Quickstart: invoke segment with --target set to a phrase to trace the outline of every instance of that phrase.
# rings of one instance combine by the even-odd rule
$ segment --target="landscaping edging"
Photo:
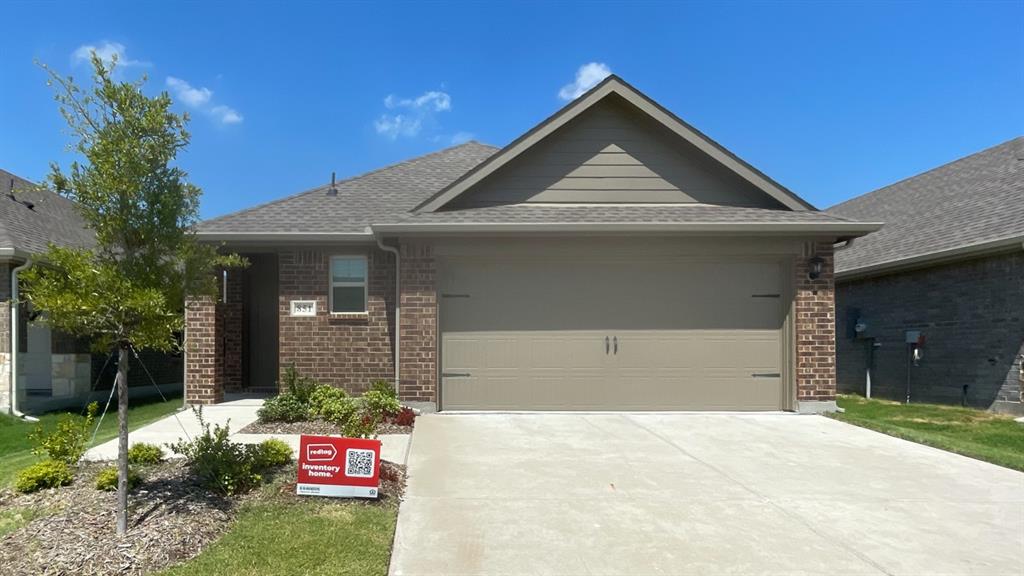
[[[253,422],[238,431],[237,434],[296,434],[319,435],[343,435],[341,427],[332,422],[321,420],[312,420],[310,421],[286,422]],[[415,426],[401,426],[389,423],[384,423],[377,426],[376,434],[411,434]]]

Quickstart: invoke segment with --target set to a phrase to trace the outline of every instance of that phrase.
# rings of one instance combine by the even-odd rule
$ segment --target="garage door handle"
[[[610,349],[610,341],[609,337],[606,336],[605,341],[606,355],[609,353]]]
[[[613,337],[613,350],[614,354],[617,354],[618,349],[618,345],[617,336]]]
[[[777,378],[781,377],[781,373],[754,373],[750,375],[756,378],[760,377],[763,378]]]
[[[470,377],[472,373],[466,372],[443,372],[441,377]]]

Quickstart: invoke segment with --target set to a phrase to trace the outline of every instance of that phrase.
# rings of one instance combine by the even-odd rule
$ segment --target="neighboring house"
[[[196,298],[187,306],[186,401],[199,404],[221,401],[226,391],[275,390],[279,372],[290,364],[307,375],[356,393],[375,379],[396,379],[402,400],[441,410],[834,410],[833,244],[876,230],[881,226],[822,213],[613,75],[501,150],[472,142],[201,223],[199,237],[249,257],[250,268],[227,274],[220,299]]]
[[[75,204],[70,200],[4,170],[0,170],[0,303],[0,395],[0,411],[6,412],[11,409],[11,390],[17,390],[15,406],[21,411],[36,412],[79,404],[92,396],[92,388],[102,370],[111,375],[111,368],[104,355],[91,355],[88,342],[55,333],[39,319],[40,313],[24,304],[15,307],[13,298],[19,270],[32,265],[41,265],[39,258],[51,243],[71,247],[87,247],[94,244],[94,235],[87,228]],[[141,357],[160,384],[181,386],[182,362],[180,357],[140,352]],[[141,370],[130,370],[130,385],[151,384]],[[112,378],[100,378],[99,388],[110,389]]]
[[[829,208],[828,213],[852,219],[885,219],[885,227],[836,251],[838,384],[840,391],[865,393],[870,370],[871,394],[895,399],[916,401],[964,404],[1004,412],[1023,414],[1021,356],[1024,352],[1024,137],[1018,138]],[[921,356],[914,362],[914,347]]]

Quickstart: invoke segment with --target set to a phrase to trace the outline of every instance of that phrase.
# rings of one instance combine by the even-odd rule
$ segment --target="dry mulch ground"
[[[341,428],[334,423],[322,420],[286,422],[254,422],[241,429],[238,433],[247,434],[296,434],[319,435],[341,435]],[[389,423],[379,424],[376,431],[377,434],[411,434],[414,426],[400,426]]]
[[[95,475],[105,465],[96,463],[82,465],[77,472],[73,485],[29,494],[19,494],[9,490],[0,491],[0,509],[30,509],[47,511],[24,526],[0,539],[0,575],[137,575],[150,573],[185,561],[195,556],[229,529],[238,505],[247,500],[267,497],[267,492],[258,490],[249,495],[233,498],[217,496],[194,483],[182,462],[172,460],[147,468],[144,473],[145,481],[129,494],[130,515],[128,535],[120,539],[115,534],[115,493],[99,491],[94,486]],[[366,504],[394,505],[401,498],[405,483],[405,467],[382,461],[381,480],[381,499]],[[289,502],[308,498],[295,495],[295,468],[293,464],[277,473],[273,498]]]

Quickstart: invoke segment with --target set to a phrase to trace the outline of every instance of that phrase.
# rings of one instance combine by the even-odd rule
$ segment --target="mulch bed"
[[[128,534],[120,539],[115,534],[116,493],[95,490],[94,477],[105,464],[95,463],[83,464],[76,473],[75,482],[70,486],[28,494],[19,494],[9,490],[0,491],[0,510],[28,508],[48,511],[0,540],[0,575],[137,575],[151,573],[185,561],[195,556],[229,529],[238,506],[244,501],[268,497],[258,489],[248,495],[232,498],[218,496],[197,485],[188,474],[182,460],[171,460],[145,469],[145,481],[129,494],[130,517]],[[382,461],[380,500],[365,501],[365,505],[396,505],[404,491],[406,467]],[[279,488],[275,497],[295,501],[308,498],[295,495],[295,467],[293,463],[267,479]]]
[[[254,422],[241,429],[238,433],[247,434],[296,434],[319,435],[342,435],[341,428],[334,423],[322,420],[315,420],[311,421],[287,422]],[[376,431],[377,434],[411,434],[414,426],[400,426],[390,423],[379,424]]]

